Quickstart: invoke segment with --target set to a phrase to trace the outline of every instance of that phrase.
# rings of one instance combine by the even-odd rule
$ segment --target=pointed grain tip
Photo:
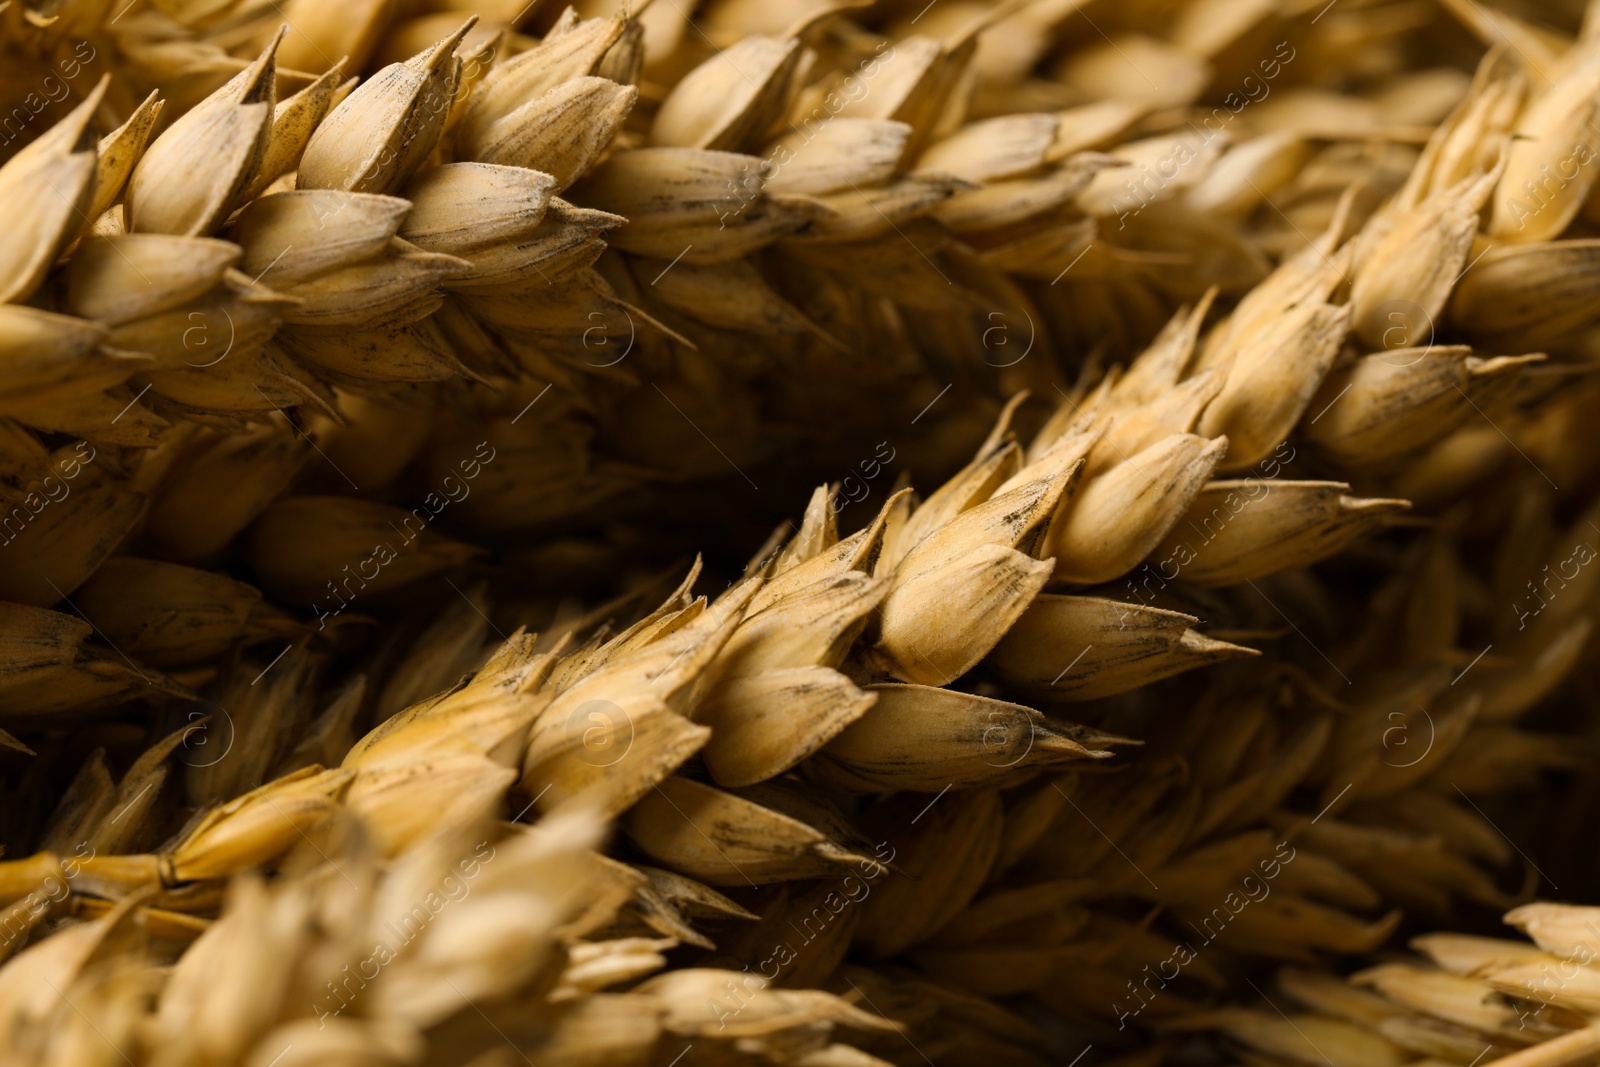
[[[468,17],[458,29],[438,42],[432,49],[418,57],[422,61],[417,65],[422,69],[432,71],[439,70],[449,59],[454,57],[455,50],[467,34],[478,22],[479,17],[475,14]]]

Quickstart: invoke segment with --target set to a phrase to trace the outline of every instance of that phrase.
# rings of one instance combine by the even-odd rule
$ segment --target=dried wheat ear
[[[1592,765],[1600,489],[1600,230],[1600,3],[1241,0],[708,0],[695,4],[170,0],[12,4],[0,12],[0,1048],[26,1067],[915,1065],[1155,1067],[1170,1059],[1258,1067],[1583,1067],[1598,1054],[1595,909],[1532,898],[1593,894],[1596,873],[1562,854],[1594,803],[1572,783]],[[1455,933],[1404,936],[1500,910],[1533,944]],[[773,499],[798,509],[761,543]]]

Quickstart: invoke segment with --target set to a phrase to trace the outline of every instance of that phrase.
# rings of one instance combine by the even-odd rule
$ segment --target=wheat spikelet
[[[1438,932],[1411,939],[1417,956],[1380,964],[1341,980],[1325,973],[1295,969],[1280,972],[1278,985],[1302,1011],[1281,1018],[1242,1007],[1190,1017],[1183,1024],[1215,1027],[1240,1044],[1240,1057],[1278,1062],[1310,1062],[1312,1035],[1336,1055],[1363,1062],[1452,1062],[1467,1054],[1480,1054],[1511,1065],[1576,1063],[1592,1054],[1594,997],[1588,963],[1594,951],[1593,908],[1533,902],[1509,911],[1504,918],[1528,937],[1528,941]]]

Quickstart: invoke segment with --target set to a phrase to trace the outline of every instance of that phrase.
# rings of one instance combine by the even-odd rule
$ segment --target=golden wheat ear
[[[1584,812],[1600,532],[1600,386],[1594,381],[1600,7],[1385,3],[717,0],[683,4],[164,0],[155,5],[0,6],[0,970],[0,1046],[18,1067],[386,1067],[390,1065],[1146,1067],[1199,1059],[1258,1067],[1586,1067],[1596,1056],[1595,909],[1531,899],[1550,869],[1573,900],[1589,892],[1569,841]],[[1444,932],[1397,944],[1399,924],[1465,922],[1463,905],[1496,908],[1529,942]]]

